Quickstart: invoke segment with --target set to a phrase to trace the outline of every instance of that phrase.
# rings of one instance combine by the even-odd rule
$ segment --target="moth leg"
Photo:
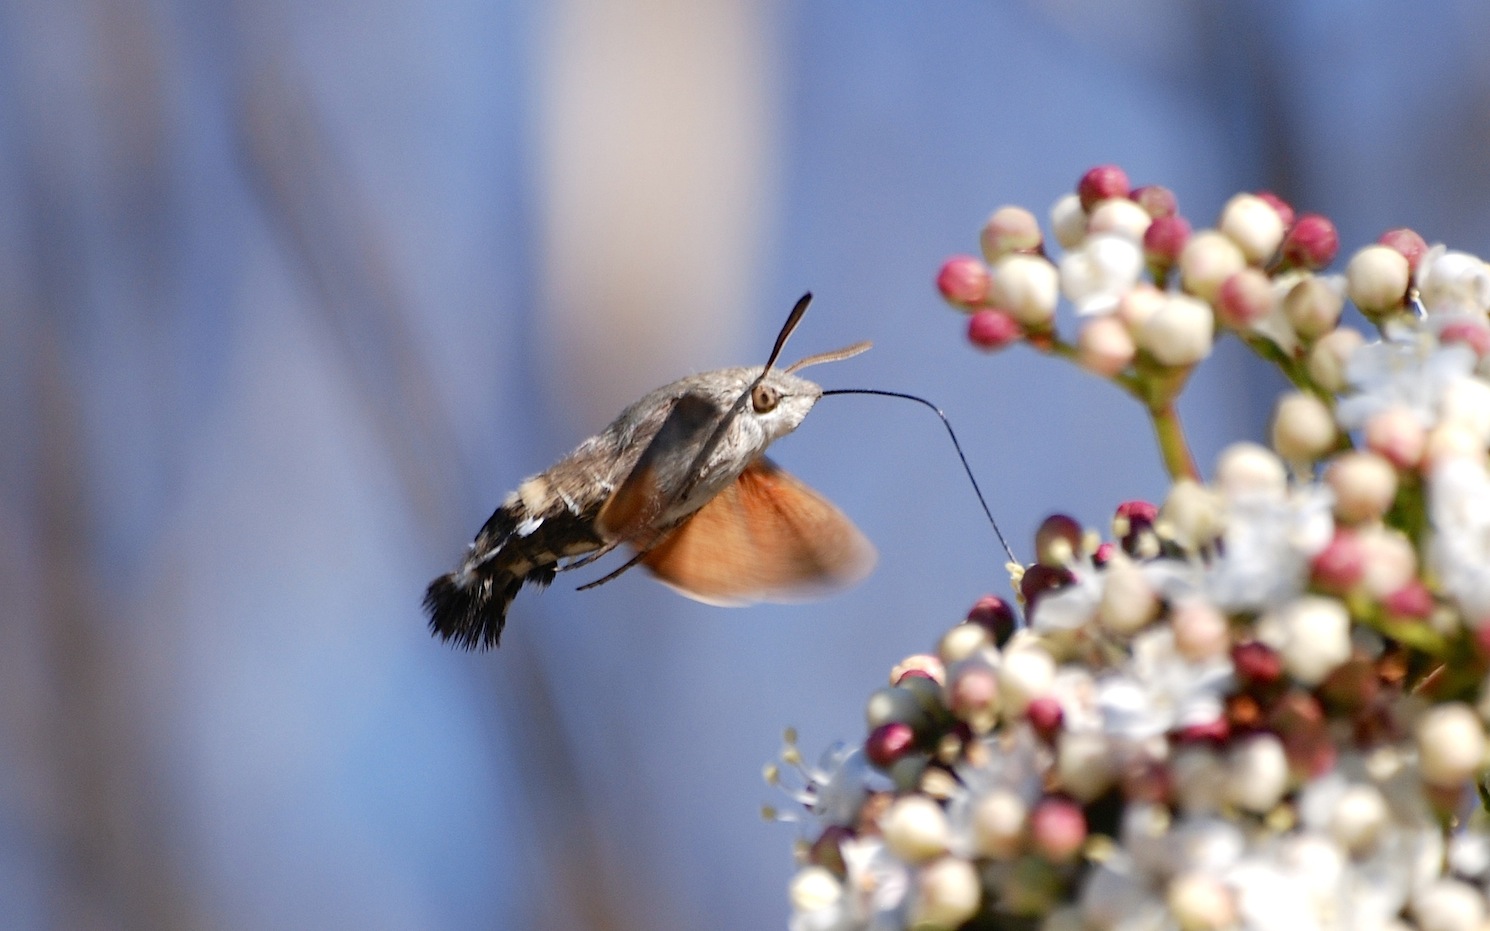
[[[648,551],[643,549],[618,568],[601,578],[577,587],[576,591],[585,591],[597,587],[618,577],[641,561]]]
[[[584,567],[607,555],[619,545],[619,540],[604,545],[592,552],[571,560],[557,569],[562,572]]]

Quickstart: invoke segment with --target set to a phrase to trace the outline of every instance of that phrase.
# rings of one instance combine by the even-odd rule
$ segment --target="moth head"
[[[849,358],[870,348],[870,342],[863,342],[841,349],[809,356],[782,370],[773,369],[786,342],[800,321],[811,301],[811,294],[807,293],[798,300],[779,333],[767,362],[754,376],[744,400],[765,435],[767,443],[796,429],[823,393],[817,384],[797,376],[796,372],[810,365]]]

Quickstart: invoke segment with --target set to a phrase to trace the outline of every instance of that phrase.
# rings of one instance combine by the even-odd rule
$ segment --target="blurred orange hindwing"
[[[732,483],[644,554],[641,561],[657,578],[696,600],[719,605],[741,604],[761,600],[797,600],[851,585],[866,576],[875,562],[875,549],[853,523],[832,504],[766,458],[760,456]]]

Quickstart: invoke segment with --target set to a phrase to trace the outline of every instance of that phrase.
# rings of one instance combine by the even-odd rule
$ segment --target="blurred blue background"
[[[718,610],[681,599],[637,572],[584,594],[570,580],[518,599],[500,652],[462,655],[428,638],[418,601],[429,578],[449,568],[502,495],[600,427],[639,393],[694,370],[762,362],[785,311],[804,289],[818,296],[787,357],[874,339],[873,353],[813,372],[824,384],[917,391],[945,406],[1017,550],[1055,509],[1101,527],[1119,500],[1163,495],[1160,467],[1139,407],[1072,368],[1018,348],[990,358],[970,349],[931,284],[945,254],[976,251],[977,227],[1001,203],[1045,211],[1092,164],[1119,162],[1137,183],[1166,183],[1200,225],[1235,191],[1267,188],[1338,221],[1347,252],[1397,224],[1482,255],[1490,246],[1490,8],[1470,1],[1434,4],[1033,0],[1005,3],[366,0],[313,3],[11,0],[0,5],[0,908],[5,929],[611,929],[784,927],[793,829],[758,817],[778,797],[759,777],[791,723],[808,753],[863,733],[862,702],[901,656],[925,650],[984,591],[1007,593],[1001,555],[934,417],[900,401],[828,400],[773,455],[851,514],[880,548],[879,569],[860,587],[819,604]],[[1204,467],[1229,439],[1261,437],[1276,383],[1227,345],[1199,374],[1182,408]]]

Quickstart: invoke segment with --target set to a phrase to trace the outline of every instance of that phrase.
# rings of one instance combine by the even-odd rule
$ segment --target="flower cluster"
[[[1034,539],[1034,563],[1017,569],[1015,602],[987,595],[927,653],[906,658],[867,704],[867,737],[805,768],[792,739],[767,779],[791,787],[807,826],[791,891],[793,931],[860,929],[1327,929],[1481,931],[1490,927],[1490,838],[1477,789],[1486,768],[1490,681],[1490,266],[1399,229],[1353,254],[1341,275],[1324,274],[1339,249],[1334,225],[1265,193],[1232,197],[1213,228],[1194,231],[1164,187],[1132,188],[1119,168],[1093,168],[1050,214],[1061,255],[1053,260],[1035,217],[1015,206],[998,209],[981,232],[982,257],[951,257],[936,282],[946,300],[969,314],[968,339],[984,350],[1019,344],[1074,361],[1136,397],[1149,413],[1172,485],[1163,504],[1122,504],[1105,536],[1061,515],[1045,520]],[[1206,482],[1193,462],[1173,405],[1190,372],[1228,332],[1279,368],[1293,386],[1276,404],[1269,445],[1240,442],[1223,451]],[[1062,294],[1078,315],[1074,340],[1055,326]],[[1369,332],[1340,324],[1350,302]]]

